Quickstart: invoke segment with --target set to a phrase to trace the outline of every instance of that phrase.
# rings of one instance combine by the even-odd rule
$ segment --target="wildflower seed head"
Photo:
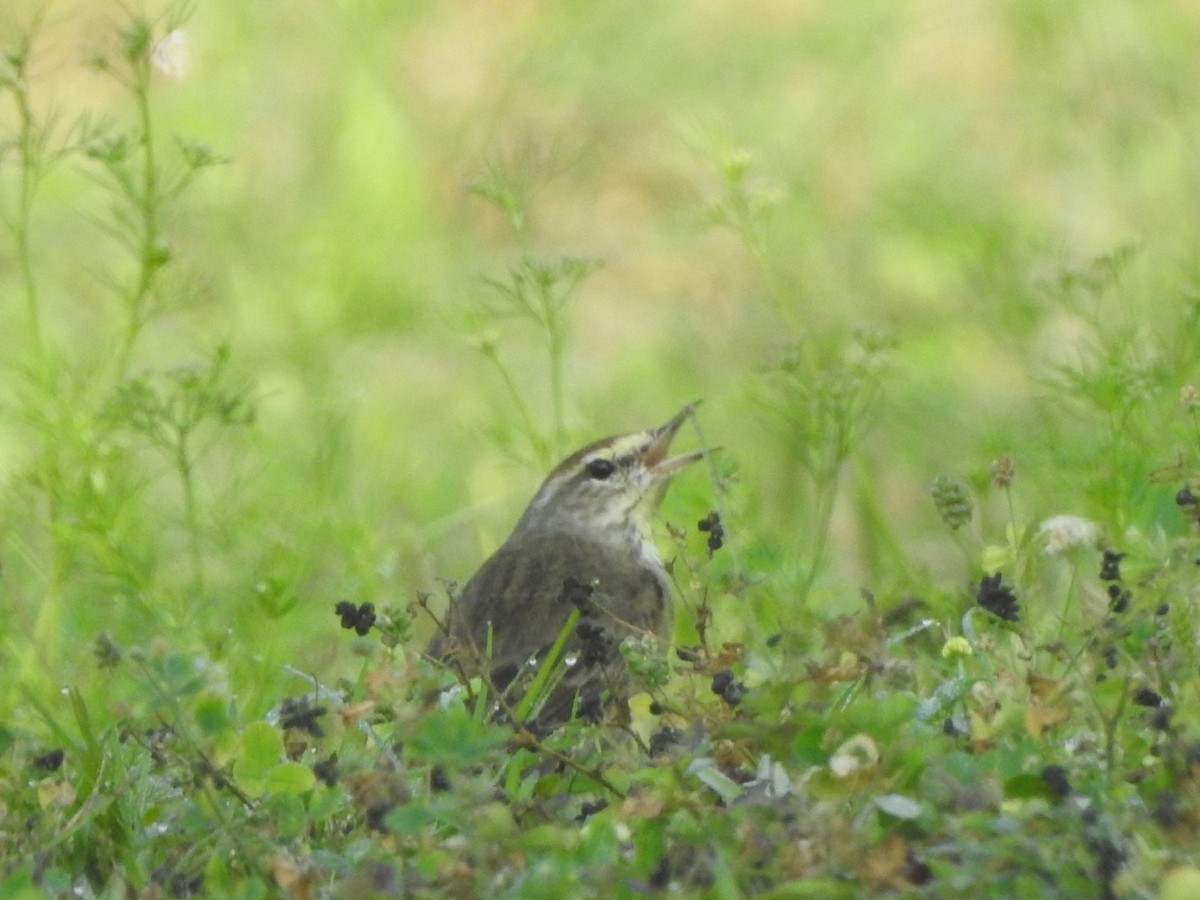
[[[990,469],[990,475],[994,486],[1002,489],[1007,488],[1012,484],[1016,474],[1015,461],[1010,454],[1003,454],[991,462]]]
[[[1094,522],[1074,515],[1058,515],[1045,520],[1039,528],[1039,537],[1046,543],[1042,551],[1048,555],[1061,555],[1075,548],[1094,545],[1099,533],[1099,526]]]
[[[947,659],[967,657],[973,654],[973,648],[969,640],[962,636],[955,636],[947,640],[943,646],[941,652],[942,657]]]
[[[952,530],[956,530],[971,522],[973,511],[973,504],[965,484],[948,476],[940,475],[935,480],[931,492],[935,505],[945,524]]]

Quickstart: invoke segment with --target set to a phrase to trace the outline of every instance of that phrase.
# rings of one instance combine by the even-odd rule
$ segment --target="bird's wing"
[[[509,680],[528,659],[545,651],[556,640],[574,605],[564,587],[569,580],[592,587],[591,598],[597,623],[614,632],[619,639],[631,633],[648,632],[670,637],[670,593],[653,569],[630,565],[628,550],[585,540],[569,532],[523,532],[514,535],[485,562],[460,593],[449,614],[449,642],[479,661],[485,658],[490,638],[492,669],[499,677],[507,673]],[[440,656],[444,643],[436,639],[430,650]],[[579,643],[572,635],[570,649]]]

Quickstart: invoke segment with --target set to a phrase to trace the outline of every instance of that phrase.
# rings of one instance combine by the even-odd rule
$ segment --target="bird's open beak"
[[[690,464],[703,458],[703,451],[697,451],[672,457],[666,457],[674,437],[682,425],[693,413],[699,401],[684,406],[671,420],[654,430],[652,441],[644,452],[642,460],[645,467],[659,477],[669,476]]]

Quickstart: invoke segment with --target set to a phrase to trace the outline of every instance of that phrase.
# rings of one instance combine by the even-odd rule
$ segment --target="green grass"
[[[1198,20],[1187,3],[1026,3],[983,8],[904,2],[878,6],[771,4],[544,6],[208,3],[132,16],[117,4],[13,4],[0,15],[0,876],[3,895],[471,895],[948,896],[1191,896],[1195,895],[1200,484],[1200,272],[1196,264]],[[419,654],[448,595],[501,540],[553,462],[586,440],[655,423],[697,397],[705,402],[681,442],[720,449],[677,480],[660,516],[659,545],[674,558],[678,615],[669,682],[635,701],[633,732],[575,724],[541,740],[490,721],[485,692],[435,702],[455,681]],[[339,628],[336,603],[373,604],[380,618],[365,637]],[[716,509],[727,533],[716,553],[696,524]],[[188,56],[180,71],[163,59],[179,27]],[[662,671],[633,653],[653,684]]]

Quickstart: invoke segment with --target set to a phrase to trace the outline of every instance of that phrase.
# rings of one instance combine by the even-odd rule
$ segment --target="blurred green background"
[[[0,242],[4,633],[11,655],[49,678],[65,677],[81,660],[64,650],[106,628],[126,642],[195,629],[212,647],[251,646],[260,660],[328,672],[348,658],[331,607],[341,598],[402,606],[443,578],[463,580],[502,539],[556,456],[598,436],[655,424],[698,397],[704,440],[721,449],[732,567],[766,581],[753,614],[723,611],[726,633],[774,629],[810,577],[821,503],[830,502],[829,541],[805,604],[821,612],[857,603],[860,586],[890,596],[965,583],[961,555],[928,499],[934,475],[953,472],[986,495],[988,464],[1003,452],[1017,459],[1019,519],[1076,512],[1117,532],[1167,521],[1175,486],[1151,484],[1147,473],[1171,463],[1179,388],[1198,373],[1188,327],[1200,292],[1195,244],[1200,215],[1200,6],[1187,0],[827,3],[712,0],[704,3],[260,2],[205,0],[182,22],[176,71],[156,73],[150,98],[162,160],[172,159],[174,134],[202,141],[227,159],[167,207],[161,224],[172,258],[164,302],[141,334],[127,375],[203,362],[223,343],[257,410],[252,426],[209,434],[197,478],[204,588],[181,577],[186,531],[168,464],[127,440],[96,441],[68,477],[101,513],[69,520],[92,540],[73,542],[58,618],[44,620],[48,513],[34,472],[49,431],[30,424],[22,377],[33,361],[13,241]],[[69,160],[42,180],[31,224],[45,339],[62,356],[64,392],[92,383],[113,351],[116,310],[104,284],[133,265],[95,222],[112,214],[85,161]],[[63,1],[43,9],[29,75],[37,110],[129,125],[135,109],[113,79],[85,64],[94,52],[112,52],[124,14],[117,3]],[[562,421],[556,422],[545,328],[498,312],[495,284],[524,261],[598,260],[563,310]],[[845,458],[823,483],[801,460],[829,436],[805,432],[804,387],[830,374],[834,390],[879,387]],[[696,470],[679,479],[663,517],[688,527],[713,505],[712,481]],[[6,47],[46,4],[17,0],[0,15]],[[1157,459],[1122,443],[1133,430],[1161,441]],[[54,426],[85,436],[95,431],[84,411]],[[981,511],[1002,529],[1009,510],[997,497]],[[3,169],[9,210],[17,184],[11,151]],[[855,350],[858,329],[889,349]],[[5,136],[16,126],[11,104],[0,110]],[[1105,395],[1106,362],[1123,373]],[[528,431],[513,390],[541,431]]]

